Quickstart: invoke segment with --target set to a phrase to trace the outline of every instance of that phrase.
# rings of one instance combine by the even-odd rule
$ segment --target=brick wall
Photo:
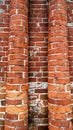
[[[0,0],[0,130],[49,130],[72,130],[72,126],[71,122],[72,118],[73,107],[73,33],[73,1],[71,0],[28,0]],[[28,87],[28,82],[29,84],[29,90]]]
[[[35,0],[30,0],[29,7],[29,120],[30,128],[31,130],[34,129],[38,130],[43,129],[48,129],[47,125],[48,123],[48,111],[47,102],[48,104],[47,86],[48,68],[47,56],[48,50],[48,36],[47,38],[48,32],[48,2],[46,0],[38,1],[40,0],[34,1]]]
[[[8,59],[8,55],[7,57],[8,51],[8,42],[9,28],[9,6],[10,0],[0,0],[0,129],[3,130],[4,122],[5,114],[5,110],[6,96],[6,77],[7,65],[8,61],[7,63]]]

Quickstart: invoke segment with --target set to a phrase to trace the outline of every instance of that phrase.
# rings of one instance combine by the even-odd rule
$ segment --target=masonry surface
[[[73,0],[0,0],[0,130],[73,130]]]

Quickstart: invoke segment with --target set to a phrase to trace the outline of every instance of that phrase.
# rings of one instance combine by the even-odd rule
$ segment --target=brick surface
[[[49,126],[48,126],[50,130],[59,130],[68,129],[72,129],[71,119],[70,119],[69,115],[65,115],[68,113],[70,113],[72,112],[71,105],[71,100],[70,83],[69,65],[68,56],[68,36],[67,19],[67,5],[66,1],[62,0],[56,1],[58,0],[51,1],[53,0],[50,0],[49,3],[49,15],[48,19],[49,23],[49,28],[48,43],[49,41],[48,48],[48,85],[48,96],[50,99],[48,105],[48,109],[50,113],[49,114]],[[62,114],[64,114],[63,115],[65,119],[58,119],[60,118],[59,115],[57,117],[57,114]],[[55,118],[51,113],[52,113],[56,114],[58,121]],[[62,70],[64,66],[66,70]],[[68,100],[68,99],[70,99],[69,103]],[[63,28],[64,26],[64,30]],[[51,87],[52,85],[52,89]],[[66,103],[67,101],[67,105]]]
[[[28,94],[27,90],[28,90],[27,86],[28,82],[28,48],[28,6],[27,8],[28,3],[27,0],[25,0],[25,2],[22,0],[11,0],[10,7],[10,21],[9,28],[10,26],[9,37],[8,60],[8,69],[7,73],[6,88],[6,107],[5,124],[5,130],[9,129],[27,129],[28,121],[28,105],[27,107],[28,99]],[[14,16],[18,16],[18,19],[14,19]],[[23,88],[23,85],[25,89],[21,89]],[[18,87],[19,89],[16,88]],[[17,27],[17,31],[16,29]],[[26,125],[26,128],[25,127]]]
[[[73,130],[73,0],[0,0],[0,130]],[[28,91],[29,88],[29,93]]]
[[[6,74],[7,70],[8,56],[7,58],[8,50],[8,42],[9,28],[9,6],[10,0],[9,3],[6,3],[6,0],[1,0],[0,3],[0,129],[2,130],[4,129],[3,125],[4,126],[5,110],[6,98],[6,82],[5,84],[6,80]]]
[[[48,60],[47,55],[48,47],[47,49],[48,41],[48,37],[47,39],[48,31],[48,2],[45,0],[41,0],[43,1],[37,0],[38,1],[31,0],[29,4],[29,129],[32,130],[32,129],[41,130],[48,129],[47,124],[48,126],[48,120],[47,107],[48,103],[47,86],[47,78],[48,74],[47,71],[48,67],[47,60]],[[45,94],[47,95],[46,98],[40,98]]]
[[[73,52],[72,54],[73,46],[73,33],[72,35],[73,31],[73,0],[72,2],[71,0],[67,2],[68,6],[67,5],[68,9],[68,33],[69,47],[69,67],[70,73],[71,87],[71,99],[72,111],[73,109]]]

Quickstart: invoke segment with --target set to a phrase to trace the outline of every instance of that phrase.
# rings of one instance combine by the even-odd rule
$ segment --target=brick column
[[[68,54],[68,46],[67,33],[68,35],[67,28],[67,11],[66,4],[65,0],[49,0],[49,33],[48,37],[49,41],[48,48],[48,85],[48,96],[49,104],[48,102],[49,116],[49,130],[72,130],[71,119],[71,105],[70,107],[71,100],[70,83],[69,71]]]
[[[28,19],[27,21],[28,15],[28,10],[27,6],[28,4],[27,0],[11,0],[10,9],[10,26],[9,43],[8,60],[8,71],[7,75],[6,90],[6,108],[5,125],[5,130],[27,130],[28,128],[28,105],[27,107],[28,99],[28,91],[27,93],[28,87]]]
[[[73,113],[73,10],[72,12],[73,8],[73,1],[69,0],[71,1],[67,1],[68,17],[68,35],[69,49],[69,64],[70,76],[70,80],[72,85],[71,86],[71,99],[72,111]],[[72,119],[72,124],[73,122],[73,117]],[[73,127],[73,125],[71,126]],[[73,129],[73,128],[72,128],[72,129]]]

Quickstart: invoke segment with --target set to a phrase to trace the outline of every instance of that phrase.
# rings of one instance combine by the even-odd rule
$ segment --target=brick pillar
[[[6,108],[5,125],[5,130],[27,130],[28,128],[28,105],[27,107],[28,99],[28,91],[27,93],[28,87],[28,22],[27,18],[28,16],[27,14],[28,10],[27,6],[28,4],[27,0],[11,0],[10,9],[10,26],[9,43],[8,60],[8,71],[7,75],[6,90]]]
[[[48,96],[49,104],[48,102],[49,116],[49,130],[72,130],[71,119],[71,105],[70,107],[71,100],[70,83],[69,71],[68,54],[68,46],[67,33],[68,35],[67,28],[67,13],[66,4],[65,0],[49,0],[49,33],[48,37],[49,41],[48,50],[48,84]]]
[[[70,1],[67,1],[67,9],[68,9],[68,42],[69,42],[69,70],[70,70],[70,81],[71,81],[71,105],[72,105],[72,112],[73,112],[73,11],[72,11],[73,10],[73,1],[70,0]],[[73,123],[73,118],[72,118],[72,123]],[[72,127],[73,127],[73,126]],[[73,129],[73,128],[72,128]]]

